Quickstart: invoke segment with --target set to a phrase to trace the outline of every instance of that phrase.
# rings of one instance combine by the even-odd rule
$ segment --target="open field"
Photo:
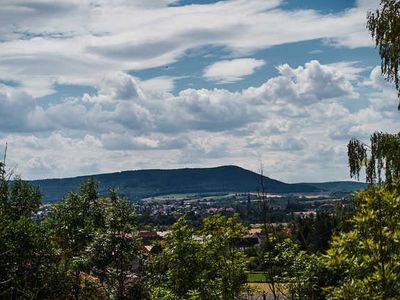
[[[252,283],[259,283],[266,282],[266,277],[264,273],[258,272],[253,272],[251,273],[247,273],[247,282]]]

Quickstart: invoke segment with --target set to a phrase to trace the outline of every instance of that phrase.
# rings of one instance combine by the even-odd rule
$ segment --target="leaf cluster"
[[[367,18],[367,26],[378,48],[381,59],[381,70],[388,81],[394,82],[396,88],[399,92],[400,97],[400,88],[399,65],[400,60],[399,56],[400,50],[400,1],[396,0],[381,0],[379,9],[374,12],[369,12]]]
[[[243,237],[246,231],[237,215],[230,218],[219,215],[215,215],[204,219],[201,228],[193,228],[184,218],[180,218],[172,227],[172,233],[168,236],[161,253],[149,261],[149,268],[148,281],[151,299],[237,299],[244,288],[246,280],[245,267],[245,258],[243,252],[237,248],[237,241]]]
[[[365,294],[371,299],[398,299],[400,295],[400,225],[399,221],[400,217],[400,182],[396,180],[389,186],[377,186],[358,193],[355,201],[356,209],[351,222],[352,227],[350,231],[341,233],[335,236],[328,252],[329,258],[329,266],[339,274],[341,279],[337,285],[331,288],[332,297],[336,299],[365,299]]]
[[[391,134],[379,132],[376,132],[371,135],[369,146],[356,139],[351,139],[348,145],[348,159],[350,171],[350,176],[359,179],[360,171],[365,167],[366,178],[366,182],[370,184],[381,184],[385,181],[389,184],[394,179],[400,177],[400,133],[396,134]]]

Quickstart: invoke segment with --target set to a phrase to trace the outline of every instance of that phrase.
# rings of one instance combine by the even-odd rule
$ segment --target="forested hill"
[[[302,184],[306,184],[314,187],[320,190],[328,192],[342,192],[346,193],[351,192],[357,190],[364,189],[368,187],[369,186],[365,183],[350,181],[334,181],[332,182],[308,183],[300,183]]]
[[[106,194],[109,188],[114,187],[118,189],[118,192],[123,194],[129,199],[135,199],[167,194],[190,193],[225,192],[253,192],[260,189],[260,175],[251,171],[235,166],[223,166],[212,168],[193,168],[162,170],[157,169],[145,170],[126,171],[114,173],[92,175],[99,183],[99,190],[101,194]],[[80,177],[56,179],[49,179],[30,181],[35,185],[39,186],[45,202],[52,202],[59,201],[68,191],[77,190],[81,182],[92,176],[80,176]],[[289,184],[266,177],[264,177],[265,185],[269,193],[283,193],[316,192],[327,189],[303,183],[301,184]]]

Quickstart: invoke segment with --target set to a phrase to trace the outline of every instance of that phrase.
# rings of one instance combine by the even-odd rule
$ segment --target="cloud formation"
[[[140,70],[167,65],[177,61],[189,50],[210,45],[223,48],[233,56],[240,56],[273,46],[302,41],[317,39],[325,39],[335,46],[355,48],[356,47],[371,46],[372,42],[365,27],[365,12],[377,5],[377,1],[358,1],[357,6],[342,13],[325,15],[313,10],[297,10],[287,11],[281,8],[282,0],[265,1],[261,0],[242,0],[222,1],[212,4],[201,5],[169,6],[173,1],[113,1],[97,0],[93,1],[61,0],[56,2],[45,0],[18,1],[4,0],[0,13],[0,55],[2,59],[0,63],[0,80],[12,80],[19,83],[20,89],[35,96],[42,96],[54,93],[54,84],[66,84],[97,85],[100,77],[105,74],[130,70]],[[228,74],[216,74],[217,79],[235,80],[250,72],[251,68],[246,71],[241,64],[242,75],[232,71]],[[241,62],[233,60],[231,64]]]
[[[216,62],[211,65],[207,66],[204,70],[203,76],[209,81],[213,81],[219,83],[230,83],[241,80],[245,76],[253,74],[257,68],[259,68],[265,64],[265,60],[259,60],[251,58],[237,58],[239,59],[224,60]]]
[[[328,179],[346,178],[346,140],[353,136],[365,138],[376,129],[392,131],[398,121],[397,114],[387,106],[395,107],[397,100],[394,88],[383,84],[375,68],[369,77],[358,76],[345,76],[343,64],[324,65],[316,61],[310,61],[301,66],[282,65],[277,67],[279,74],[260,85],[233,92],[223,89],[186,89],[175,95],[165,91],[146,90],[139,79],[125,73],[114,73],[100,81],[95,93],[73,98],[67,98],[62,102],[44,106],[40,105],[34,97],[15,88],[2,85],[0,89],[1,134],[0,143],[8,142],[11,150],[10,157],[12,162],[27,162],[17,167],[22,174],[31,178],[72,175],[128,169],[239,164],[257,171],[259,159],[263,160],[269,175],[285,180]],[[351,112],[346,106],[353,101],[357,101],[359,85],[365,85],[371,88],[368,106]],[[382,94],[388,100],[394,103],[382,105]],[[302,169],[301,174],[292,170]],[[14,110],[19,104],[22,109]]]
[[[268,176],[291,181],[347,179],[346,142],[351,137],[367,138],[375,130],[394,132],[399,127],[396,91],[380,77],[379,68],[354,61],[354,56],[335,61],[336,57],[319,61],[302,57],[301,63],[279,64],[274,72],[270,58],[256,59],[264,49],[298,42],[322,40],[325,48],[346,50],[374,46],[364,25],[366,12],[378,6],[380,1],[358,0],[355,7],[336,13],[325,14],[311,9],[284,9],[283,0],[241,0],[221,1],[211,4],[180,5],[175,0],[61,0],[57,1],[41,0],[18,1],[4,0],[0,12],[0,144],[9,143],[11,165],[18,164],[18,173],[29,178],[56,177],[127,169],[202,166],[237,164],[255,170],[259,168],[259,161],[263,160]],[[244,87],[240,80],[251,75],[257,78],[257,83]],[[63,97],[59,86],[75,90],[73,96]],[[184,62],[190,72],[174,72],[173,68]],[[321,57],[323,50],[315,49],[310,57]],[[196,88],[179,88],[181,79],[191,86]],[[156,68],[165,69],[175,63],[168,72],[155,72]],[[191,54],[201,52],[194,60]],[[207,54],[208,49],[219,49]],[[268,74],[263,81],[264,70]]]
[[[358,97],[352,83],[335,67],[321,64],[317,61],[311,61],[294,69],[288,65],[277,66],[280,75],[270,79],[258,87],[251,87],[235,93],[224,89],[184,89],[176,96],[168,92],[144,91],[137,79],[125,73],[115,73],[101,80],[97,92],[92,95],[86,94],[81,98],[73,98],[45,107],[38,105],[33,97],[8,87],[2,86],[5,90],[0,99],[0,110],[7,113],[3,117],[3,122],[18,122],[19,126],[3,126],[3,130],[33,131],[70,130],[102,132],[130,130],[137,134],[162,133],[179,133],[194,130],[217,132],[238,129],[263,119],[270,113],[278,113],[291,117],[308,116],[307,105],[340,97],[353,98]],[[19,104],[22,109],[15,109]]]

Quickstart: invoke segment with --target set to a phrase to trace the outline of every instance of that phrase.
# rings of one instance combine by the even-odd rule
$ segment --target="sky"
[[[264,175],[288,182],[349,180],[347,164],[347,143],[353,136],[366,142],[374,131],[397,132],[400,125],[396,90],[380,76],[380,59],[366,26],[366,13],[379,7],[379,0],[325,0],[229,0],[225,1],[197,0],[2,0],[0,11],[0,148],[8,144],[7,164],[25,179],[65,177],[126,170],[158,168],[207,167],[233,164],[258,172],[262,164]]]

